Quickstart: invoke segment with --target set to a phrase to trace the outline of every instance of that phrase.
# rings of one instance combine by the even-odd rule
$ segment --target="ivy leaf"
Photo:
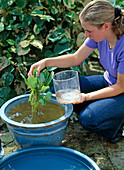
[[[0,98],[1,98],[5,99],[9,93],[10,91],[10,87],[2,87],[4,88],[0,88]]]
[[[9,60],[5,57],[0,57],[0,71],[4,69],[5,68],[10,65],[10,60]]]
[[[56,67],[47,67],[47,71],[52,71],[58,68]]]
[[[65,30],[61,29],[57,29],[55,32],[55,30],[49,33],[48,39],[52,41],[53,42],[55,42],[59,40],[63,37],[65,36]]]
[[[4,31],[0,33],[0,41],[4,43],[5,43],[6,40],[10,33],[8,32],[10,31],[5,31],[4,29]]]
[[[31,41],[25,40],[23,41],[21,41],[20,44],[22,48],[25,48],[29,46],[30,42]]]
[[[6,8],[8,4],[8,0],[4,0],[4,1],[1,0],[0,3],[0,8],[4,10]]]
[[[55,46],[54,51],[56,53],[61,54],[68,51],[72,49],[72,46],[69,46],[67,42],[66,44],[62,45],[58,44]]]
[[[68,8],[71,8],[72,5],[74,5],[74,0],[63,0],[64,5]]]
[[[30,50],[30,48],[27,49],[27,47],[24,51],[24,47],[23,49],[20,45],[17,52],[17,53],[19,56],[28,54]]]
[[[9,43],[7,44],[14,45],[15,43],[15,41],[11,39],[7,39],[9,40],[5,40]]]
[[[11,13],[13,15],[21,15],[23,11],[19,8],[16,7]]]
[[[69,41],[68,38],[64,37],[59,41],[58,42],[59,44],[63,44],[68,42]]]
[[[1,21],[0,23],[0,31],[1,33],[4,29],[4,25]]]
[[[55,20],[52,16],[48,15],[43,15],[43,12],[39,10],[35,10],[30,14],[33,16],[39,16],[41,18],[39,19],[46,20],[49,22],[51,21],[49,20]]]
[[[37,26],[35,23],[33,30],[36,35],[40,33],[40,31],[41,31],[46,28],[45,26],[41,27],[42,26]]]
[[[16,0],[15,2],[18,7],[24,8],[26,5],[26,0]]]
[[[0,108],[5,101],[4,100],[4,99],[0,98]]]
[[[32,40],[34,41],[30,42],[30,44],[36,47],[37,47],[37,48],[42,50],[43,48],[43,47],[42,43],[38,40]]]
[[[51,11],[54,15],[58,13],[59,11],[59,7],[53,6],[52,5]]]
[[[23,27],[27,27],[31,24],[33,17],[31,16],[27,13],[23,15],[22,16],[22,23]]]
[[[4,85],[7,86],[8,86],[12,83],[14,79],[14,75],[8,72],[5,72],[1,78],[1,80],[3,80]]]

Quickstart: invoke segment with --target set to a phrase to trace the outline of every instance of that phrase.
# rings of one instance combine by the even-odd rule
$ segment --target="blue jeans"
[[[115,137],[121,127],[121,126],[124,122],[124,93],[114,97],[108,98],[92,101],[82,103],[76,106],[75,104],[74,107],[75,108],[81,110],[80,114],[78,118],[81,125],[87,130],[95,132],[109,139],[111,139]],[[102,75],[92,75],[94,76],[81,77],[80,80],[81,93],[86,93],[101,89],[108,86],[108,84],[104,78],[104,76]]]

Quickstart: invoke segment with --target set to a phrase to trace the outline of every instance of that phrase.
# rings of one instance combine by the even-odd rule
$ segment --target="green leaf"
[[[36,77],[37,73],[37,68],[33,70],[33,76]]]
[[[5,88],[0,88],[0,98],[6,99],[6,98],[10,91],[10,87],[3,87]]]
[[[59,44],[63,44],[69,41],[68,38],[64,37],[59,41],[58,42]]]
[[[22,27],[22,24],[18,23],[13,26],[13,30],[15,30]]]
[[[9,31],[4,31],[0,33],[0,41],[5,43],[6,40],[10,33]]]
[[[49,22],[51,21],[49,20],[55,20],[52,16],[48,15],[43,15],[43,12],[39,10],[35,10],[30,14],[33,16],[39,16],[41,18],[39,19],[46,20]]]
[[[53,6],[52,5],[51,11],[53,15],[54,13],[54,15],[58,13],[59,11],[59,7]]]
[[[52,93],[49,91],[48,91],[45,96],[45,100],[47,101],[51,100]]]
[[[43,46],[41,42],[38,40],[32,40],[34,41],[30,42],[30,44],[36,47],[37,47],[37,48],[42,50]]]
[[[37,81],[38,83],[37,77],[32,77],[32,76],[29,78],[27,78],[28,84],[30,84],[31,89],[33,89],[37,88]]]
[[[72,49],[72,46],[69,46],[67,42],[66,44],[62,45],[58,44],[55,46],[54,51],[56,53],[61,54],[68,51]]]
[[[48,0],[48,3],[50,7],[54,6],[55,4],[54,0]]]
[[[15,44],[15,41],[11,39],[9,39],[7,40],[8,44],[13,45]]]
[[[22,64],[18,64],[18,68],[20,72],[20,74],[23,74],[21,75],[25,77],[22,78],[26,77],[27,73],[27,68],[21,63]]]
[[[25,51],[24,48],[23,49],[20,45],[17,52],[17,53],[19,56],[28,54],[30,50],[30,48],[27,49],[27,47]]]
[[[56,67],[47,67],[47,71],[52,71],[58,68]]]
[[[15,4],[16,3],[18,7],[24,8],[26,5],[26,0],[15,0]]]
[[[43,105],[47,104],[46,103],[45,98],[44,100],[43,96],[40,96],[40,98],[39,102]]]
[[[65,15],[72,19],[74,19],[75,15],[74,13],[70,12]]]
[[[22,23],[23,27],[27,27],[31,24],[33,17],[31,16],[27,13],[23,15],[22,16]]]
[[[39,76],[39,80],[41,85],[45,82],[45,77],[43,72],[40,72]]]
[[[4,25],[1,21],[0,23],[0,31],[1,33],[4,29]]]
[[[31,87],[29,83],[23,74],[20,72],[20,74],[24,80],[27,86],[31,89]]]
[[[63,0],[64,5],[68,8],[71,8],[72,5],[74,5],[74,0]]]
[[[46,83],[46,85],[49,85],[52,80],[54,73],[53,71],[52,71]]]
[[[10,13],[13,15],[20,15],[24,12],[20,9],[22,8],[17,8],[17,7]]]
[[[49,33],[49,35],[48,39],[52,41],[53,42],[55,42],[59,40],[63,37],[65,36],[65,30],[61,29],[57,29],[55,32],[55,30]]]
[[[48,91],[49,87],[50,86],[42,86],[42,89],[41,87],[40,93],[42,93],[46,92],[47,89]]]
[[[45,81],[47,81],[49,74],[49,73],[46,69],[42,71],[43,75],[44,73]]]
[[[20,42],[21,47],[24,48],[28,47],[30,43],[30,41],[28,40],[24,40]]]
[[[5,101],[4,100],[4,99],[0,98],[0,108]]]
[[[34,56],[30,56],[26,57],[28,56],[23,56],[23,62],[25,65],[26,66],[30,66],[36,62],[37,62],[37,59],[35,55]]]
[[[39,10],[36,10],[32,11],[31,15],[36,16],[42,16],[43,14],[43,12]]]
[[[40,33],[40,31],[41,31],[47,27],[44,26],[40,27],[42,26],[37,26],[36,23],[33,30],[36,35]]]
[[[5,68],[10,65],[10,60],[9,60],[5,57],[0,57],[0,71],[4,69]]]
[[[14,26],[11,24],[7,26],[6,29],[7,30],[12,30]]]
[[[44,20],[41,20],[37,15],[35,18],[36,25],[39,27],[40,27],[44,24]]]
[[[8,0],[1,0],[0,3],[0,8],[4,10],[7,6],[8,4]]]
[[[7,86],[8,86],[12,83],[14,79],[14,75],[8,72],[6,72],[2,75],[1,80],[3,80],[4,85]]]

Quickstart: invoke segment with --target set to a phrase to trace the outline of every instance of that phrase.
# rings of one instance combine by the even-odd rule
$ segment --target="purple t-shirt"
[[[105,70],[104,76],[107,82],[111,85],[115,84],[117,80],[117,72],[124,74],[124,36],[123,34],[120,38],[120,40],[118,40],[114,48],[115,49],[110,50],[109,47],[108,41],[106,39],[100,42],[95,42],[95,41],[88,38],[84,41],[85,45],[91,48],[98,48],[100,57],[100,62],[102,66],[103,66],[106,71]]]

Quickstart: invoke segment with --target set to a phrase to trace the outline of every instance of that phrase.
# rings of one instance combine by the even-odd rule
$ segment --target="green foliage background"
[[[83,42],[85,38],[84,35],[84,31],[80,23],[79,18],[79,14],[83,7],[91,0],[0,0],[0,107],[6,101],[14,96],[26,93],[26,86],[24,81],[20,75],[20,70],[26,77],[31,64],[41,59],[49,57],[56,57],[61,54],[74,53],[77,49]],[[80,76],[85,75],[82,68],[84,64],[87,64],[87,61],[78,66],[68,69],[74,69],[79,72]],[[53,70],[56,72],[59,70],[56,68],[47,68],[48,72]],[[118,5],[124,5],[124,1],[118,1]]]
[[[83,7],[83,1],[71,0],[10,0],[0,1],[0,106],[6,101],[11,98],[17,95],[24,94],[26,91],[26,86],[20,74],[19,69],[26,77],[31,64],[41,59],[49,57],[56,57],[59,55],[67,53],[73,53],[77,48],[83,39],[78,36],[83,30],[81,27],[78,16]],[[73,68],[83,74],[81,66]],[[57,71],[56,68],[48,68],[48,72],[52,70]],[[77,37],[78,39],[78,45],[77,42]]]

